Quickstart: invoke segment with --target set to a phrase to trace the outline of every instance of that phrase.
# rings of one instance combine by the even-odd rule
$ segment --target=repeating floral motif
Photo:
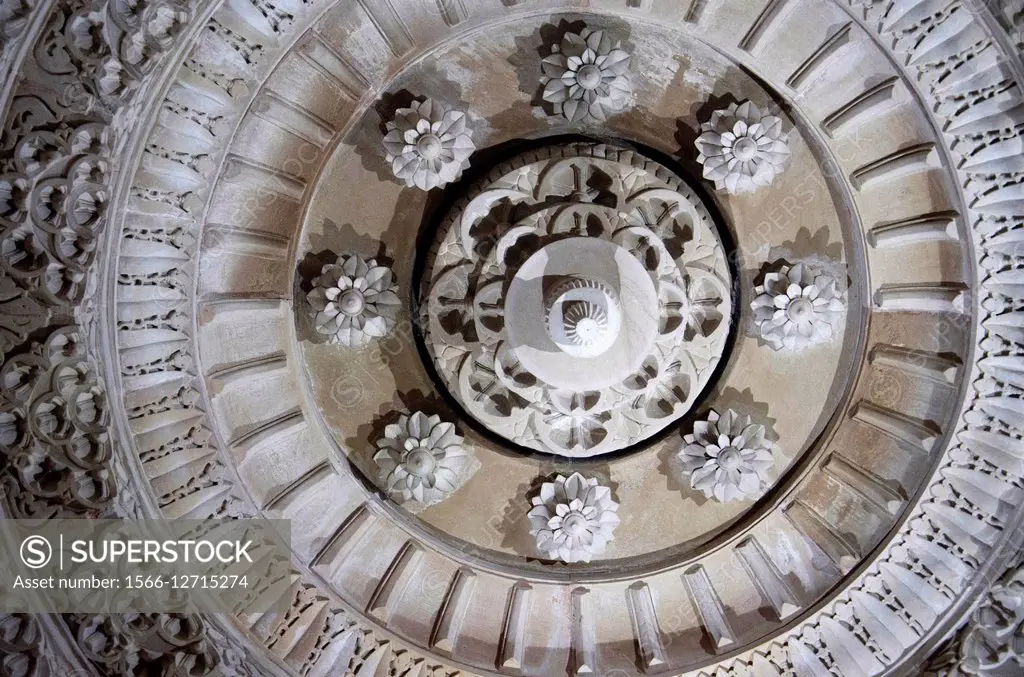
[[[366,260],[356,253],[339,256],[335,263],[324,266],[319,277],[313,280],[313,288],[306,297],[314,313],[314,323],[317,332],[328,337],[329,343],[339,343],[351,348],[363,347],[373,339],[387,336],[395,327],[400,301],[390,268],[377,264],[375,259]]]
[[[439,234],[438,254],[429,265],[436,276],[427,282],[425,310],[426,343],[450,391],[480,422],[518,444],[571,457],[588,457],[635,443],[665,427],[688,409],[720,360],[730,326],[731,293],[730,274],[722,246],[707,212],[693,191],[659,169],[659,165],[626,150],[604,145],[583,144],[551,148],[497,169],[490,180],[470,194],[472,209],[456,213],[450,222],[459,225]],[[568,236],[585,236],[613,244],[625,256],[634,258],[655,287],[650,315],[658,318],[653,345],[637,367],[606,387],[575,389],[547,382],[538,370],[525,365],[511,344],[504,309],[509,287],[523,263],[539,250]],[[538,312],[538,325],[545,327],[545,318]]]
[[[10,105],[9,127],[0,138],[0,272],[0,347],[4,352],[25,341],[31,332],[48,324],[53,313],[66,313],[81,302],[87,293],[87,274],[94,260],[98,239],[105,226],[111,170],[111,123],[114,112],[139,85],[188,20],[188,13],[183,6],[162,1],[127,3],[56,3],[32,56],[47,80],[48,88],[36,88],[15,97]],[[6,2],[4,30],[13,30],[24,13]]]
[[[401,502],[415,501],[424,506],[435,504],[445,499],[465,482],[472,459],[464,438],[458,435],[454,424],[444,421],[437,415],[430,416],[422,412],[401,415],[397,423],[387,425],[377,444],[379,450],[374,457],[380,472],[380,477],[389,496]]]
[[[546,482],[542,484],[539,494],[532,499],[533,508],[529,511],[530,533],[535,539],[537,550],[546,556],[569,563],[578,562],[589,562],[594,556],[604,553],[620,520],[617,514],[618,504],[612,500],[610,489],[599,484],[597,479],[584,477],[578,472],[566,477],[559,474],[553,482]]]
[[[724,502],[746,499],[753,500],[760,496],[768,481],[768,474],[774,463],[769,443],[765,439],[766,431],[765,426],[751,422],[750,417],[728,410],[721,415],[712,410],[706,419],[694,422],[693,432],[684,437],[685,445],[678,454],[684,473],[689,476],[691,487],[704,493],[705,497]]]
[[[799,351],[812,345],[830,341],[836,335],[837,325],[846,310],[846,296],[844,286],[829,272],[806,263],[799,263],[792,266],[784,265],[778,270],[766,274],[763,283],[754,288],[755,297],[751,304],[758,335],[775,350]]]
[[[207,639],[207,623],[197,614],[145,613],[103,615],[68,614],[66,618],[79,649],[85,657],[104,673],[126,677],[147,675],[166,677],[197,677],[214,672],[220,662],[215,648]]]
[[[75,327],[55,330],[43,344],[36,344],[27,352],[8,356],[0,371],[0,459],[3,482],[14,516],[21,518],[54,518],[81,515],[100,516],[107,511],[116,492],[110,467],[111,447],[107,429],[109,422],[105,389],[86,353],[82,335]]]
[[[3,666],[2,671],[5,676],[16,677],[46,677],[49,671],[48,648],[43,631],[35,614],[9,613],[0,613],[0,654]]]
[[[982,602],[972,613],[966,625],[957,634],[946,648],[928,662],[923,673],[929,676],[956,677],[1012,677],[1024,673],[1024,577],[1024,564],[1017,562],[989,589]]]
[[[88,281],[106,221],[112,171],[113,121],[191,16],[183,4],[159,2],[55,2],[31,53],[32,66],[42,74],[28,87],[16,87],[0,141],[0,354],[0,474],[8,517],[39,519],[111,516],[117,494],[105,387],[87,353],[82,328],[67,321],[89,295]],[[63,617],[83,655],[102,674],[136,676],[148,674],[199,677],[215,670],[217,655],[205,641],[205,626],[199,618],[160,615]],[[8,614],[0,617],[0,650],[5,668],[15,675],[47,675],[49,660],[60,660],[40,637],[41,630],[32,617]],[[19,35],[26,29],[30,3],[5,0],[0,8],[0,39]]]
[[[1013,339],[1013,318],[1019,307],[1005,282],[1018,272],[1020,262],[1007,252],[1013,249],[1006,243],[1019,234],[1020,223],[1006,207],[1010,199],[998,200],[1016,185],[1013,170],[962,175],[967,184],[965,191],[973,206],[977,202],[979,253],[986,258],[982,275],[988,281],[981,293],[987,327],[983,333],[988,358],[1011,358],[1019,353],[1019,339]],[[903,62],[912,70],[942,72],[948,64],[935,65],[939,57],[949,57],[955,71],[965,63],[999,63],[999,58],[988,60],[994,50],[990,45],[980,47],[983,59],[965,58],[959,64],[950,44],[976,46],[977,23],[963,22],[963,2],[851,2],[863,10],[873,31],[880,25],[883,40],[894,45]],[[785,673],[846,673],[851,661],[847,648],[853,647],[871,659],[850,672],[882,672],[875,656],[898,661],[903,647],[885,652],[855,613],[838,615],[817,614],[808,631],[775,643],[749,660],[745,655],[719,671],[724,675],[745,674],[752,669],[764,669]],[[929,92],[930,80],[922,77],[921,94],[932,103],[943,122],[956,123],[961,111],[968,111],[974,126],[961,134],[952,123],[947,140],[959,149],[953,154],[958,160],[971,153],[963,147],[993,148],[999,134],[1012,141],[1019,138],[1009,126],[1001,126],[996,134],[990,134],[989,123],[977,115],[978,103],[999,103],[1002,83],[999,67],[971,66],[966,69],[973,77],[961,77],[956,86]],[[983,377],[976,385],[977,401],[967,415],[968,435],[991,431],[997,440],[1019,440],[1019,391],[1014,389],[1015,378],[998,359],[983,367]],[[928,544],[928,553],[940,552],[941,561],[966,565],[971,576],[979,559],[989,557],[988,547],[966,542],[950,544],[943,522],[920,510],[910,521],[915,536]],[[963,447],[961,456],[947,465],[961,472],[972,472],[1008,486],[1020,479]],[[950,503],[965,520],[973,520],[984,539],[1002,534],[1004,525],[962,495]],[[889,578],[887,582],[867,591],[880,604],[871,608],[891,621],[899,609],[899,579]],[[899,566],[909,580],[920,580],[922,588],[930,595],[937,585],[917,558],[884,559],[882,566]],[[929,35],[964,37],[971,39],[942,41],[942,49],[933,48],[937,41],[921,39]],[[926,616],[918,622],[912,611],[902,610],[916,628],[932,623]],[[887,14],[912,17],[896,30]],[[938,497],[925,499],[925,510],[947,505]],[[837,622],[820,632],[819,619]],[[999,448],[1012,450],[1008,443]],[[942,479],[946,487],[952,480]]]
[[[727,108],[714,111],[709,120],[701,124],[701,133],[695,142],[699,153],[697,160],[703,167],[703,176],[714,183],[717,189],[733,194],[751,193],[761,187],[769,186],[783,169],[790,155],[787,133],[783,131],[781,118],[764,114],[753,102],[747,101],[740,104],[732,103]]]
[[[395,118],[387,124],[387,133],[384,139],[386,158],[396,177],[412,187],[428,190],[456,181],[469,164],[469,159],[475,149],[465,113],[451,109],[436,101],[428,99],[396,111]]]
[[[584,28],[581,33],[567,32],[560,43],[552,46],[552,54],[542,60],[543,99],[553,105],[554,112],[572,122],[604,122],[609,114],[622,111],[628,105],[632,92],[629,76],[630,55],[603,30]]]

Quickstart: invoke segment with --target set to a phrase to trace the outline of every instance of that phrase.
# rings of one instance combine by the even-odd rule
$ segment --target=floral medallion
[[[571,457],[588,457],[629,447],[660,431],[689,410],[710,379],[723,353],[731,322],[731,279],[724,250],[709,214],[695,193],[665,168],[633,152],[605,145],[578,144],[548,148],[503,165],[451,212],[438,235],[422,284],[426,345],[443,384],[470,415],[492,431],[523,447]]]
[[[754,289],[755,297],[751,303],[758,335],[774,349],[798,351],[815,344],[831,340],[836,332],[836,326],[846,310],[846,296],[843,282],[824,269],[803,263],[792,266],[784,265],[778,271],[766,273],[763,283]]]
[[[706,497],[723,502],[758,498],[766,485],[769,471],[774,463],[769,444],[765,441],[766,428],[762,425],[752,423],[750,417],[728,410],[721,416],[712,409],[706,419],[694,422],[693,432],[684,437],[685,445],[678,454],[684,474],[689,476],[691,488],[702,491]]]
[[[580,34],[568,32],[559,43],[552,47],[552,54],[542,60],[543,99],[553,105],[554,112],[572,122],[602,123],[609,114],[619,112],[627,107],[632,91],[628,72],[630,55],[604,31],[584,28]]]
[[[439,502],[463,485],[472,464],[472,458],[463,438],[457,434],[454,424],[440,420],[439,416],[430,416],[422,412],[400,415],[398,422],[386,426],[383,436],[377,441],[378,452],[373,456],[380,472],[380,479],[389,496],[403,503],[414,501],[426,506]]]
[[[529,511],[530,533],[534,535],[537,551],[548,557],[566,562],[589,562],[593,556],[602,554],[613,537],[613,533],[620,521],[617,513],[619,505],[611,497],[610,489],[599,484],[597,479],[583,477],[579,472],[567,477],[558,474],[554,482],[543,483],[539,495],[532,499],[533,508]]]
[[[715,111],[709,120],[701,125],[701,134],[696,141],[698,155],[697,162],[703,165],[703,177],[715,183],[716,188],[732,194],[750,193],[762,187],[769,186],[784,167],[790,155],[788,135],[782,128],[782,120],[778,117],[765,114],[755,105],[749,101],[740,104],[733,103],[728,108]]]
[[[361,347],[372,339],[384,337],[394,329],[400,302],[390,268],[376,264],[375,258],[367,260],[356,254],[339,256],[336,263],[324,266],[319,277],[313,281],[314,287],[306,297],[313,312],[316,331],[327,337],[328,343],[338,343],[351,348]]]
[[[468,159],[475,149],[464,112],[450,109],[430,98],[396,111],[395,118],[387,124],[387,133],[383,140],[387,161],[391,166],[395,176],[409,186],[426,190],[445,185],[458,179],[468,163]]]

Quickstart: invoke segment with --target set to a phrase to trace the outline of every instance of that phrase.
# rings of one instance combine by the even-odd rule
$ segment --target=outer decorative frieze
[[[0,613],[0,653],[3,657],[3,673],[12,677],[47,677],[50,673],[50,662],[45,654],[48,647],[38,617],[34,614],[8,613]]]
[[[65,619],[71,630],[79,651],[104,675],[160,674],[169,677],[202,677],[214,672],[219,663],[217,648],[208,641],[205,621],[197,614],[135,613],[103,615],[69,614]]]
[[[26,352],[8,356],[0,371],[0,457],[3,464],[2,482],[12,515],[21,518],[53,518],[80,515],[100,516],[108,509],[116,491],[110,468],[111,448],[107,430],[109,422],[105,389],[85,351],[84,338],[77,327],[65,327],[52,332],[43,344],[35,344]]]
[[[438,235],[437,249],[424,277],[426,344],[443,379],[456,399],[482,424],[517,444],[570,457],[588,457],[629,446],[664,428],[685,413],[711,376],[721,358],[730,327],[731,275],[714,224],[697,195],[664,168],[630,151],[603,145],[550,147],[502,166],[453,211]]]
[[[25,30],[32,6],[24,0],[3,0],[0,4],[0,34],[4,39],[12,41]]]
[[[812,345],[829,341],[835,336],[838,324],[847,308],[845,282],[823,267],[801,262],[793,266],[783,265],[776,271],[766,273],[762,284],[755,286],[755,297],[751,303],[757,334],[775,350],[800,351]]]
[[[992,6],[994,14],[1009,35],[1013,45],[1024,53],[1024,0],[1002,0],[1001,2],[985,3],[989,6]]]
[[[324,266],[319,276],[313,280],[313,288],[306,297],[314,314],[314,322],[317,332],[327,337],[328,342],[341,344],[351,348],[363,347],[373,339],[385,337],[394,329],[401,302],[397,294],[398,287],[389,268],[378,264],[375,259],[365,259],[357,254],[347,254],[339,257],[335,263]]]
[[[402,414],[397,422],[386,426],[383,435],[377,442],[378,451],[374,456],[380,475],[380,480],[389,496],[403,503],[414,502],[424,506],[438,503],[462,486],[478,465],[472,457],[470,450],[463,437],[458,435],[454,424],[441,420],[440,416],[416,412],[409,414]]]
[[[468,123],[466,114],[431,99],[411,103],[410,107],[397,110],[394,119],[387,123],[387,133],[383,141],[387,160],[391,166],[395,176],[409,186],[427,190],[442,186],[457,180],[469,163],[469,158],[475,149]]]
[[[950,148],[967,207],[963,220],[974,228],[982,284],[978,285],[982,322],[978,330],[981,379],[974,386],[961,427],[952,433],[954,451],[938,461],[936,491],[926,491],[897,536],[902,552],[880,545],[875,569],[885,570],[867,585],[855,580],[845,596],[856,602],[824,603],[788,635],[734,657],[716,669],[723,674],[877,674],[896,669],[907,652],[913,651],[942,619],[951,599],[947,580],[975,580],[1009,526],[1005,504],[1019,504],[1022,485],[1019,464],[1022,423],[1019,320],[1020,258],[1014,253],[1021,229],[1019,183],[1019,82],[973,11],[977,4],[943,0],[899,0],[857,3],[850,17],[861,48],[875,40],[886,50],[895,45],[894,65],[935,115],[940,144]],[[312,592],[297,599],[293,612],[251,630],[256,642],[300,674],[314,674],[324,664],[343,665],[349,674],[452,674],[454,670],[391,648],[399,642],[382,642],[354,620],[335,621],[342,614]],[[185,664],[190,675],[204,672],[197,641],[179,653],[146,641],[138,669],[164,672]],[[147,413],[175,407],[176,397],[188,398],[198,418],[205,405],[193,390],[169,388],[132,399],[133,426],[145,420]],[[193,453],[188,436],[203,429],[197,417],[196,428],[184,424],[146,450],[151,455]],[[664,658],[653,603],[638,633],[650,665]],[[250,13],[276,22],[283,9],[263,3],[242,3]],[[17,101],[3,138],[18,140],[24,117]],[[39,286],[30,291],[18,280],[17,302],[47,303]],[[774,31],[784,25],[775,19],[784,3],[772,3],[759,22]],[[714,15],[715,4],[701,2],[686,14],[692,22]],[[112,674],[132,661],[94,662],[99,670]],[[108,100],[118,89],[116,76],[105,87]],[[202,72],[225,81],[230,77],[211,67]],[[33,329],[24,329],[12,341],[22,343]],[[130,638],[109,642],[112,647],[137,641]],[[176,658],[169,663],[163,657],[170,651]]]
[[[601,485],[596,478],[585,478],[579,473],[574,473],[568,477],[558,475],[553,482],[546,482],[542,484],[538,495],[532,498],[532,508],[529,513],[531,528],[530,533],[535,539],[537,550],[547,557],[569,563],[591,561],[592,557],[604,553],[608,543],[614,539],[613,533],[620,521],[617,512],[620,505],[612,500],[610,488]]]
[[[751,418],[729,410],[720,415],[713,410],[708,413],[707,419],[694,421],[693,432],[684,436],[685,446],[677,453],[683,472],[689,476],[691,488],[703,492],[705,496],[723,502],[738,500],[752,500],[760,497],[768,483],[770,469],[774,464],[770,443],[765,440],[766,431],[765,426],[751,422]]]
[[[552,54],[542,60],[543,99],[552,104],[554,112],[571,122],[588,123],[602,123],[611,114],[621,112],[629,105],[632,95],[629,72],[630,54],[621,48],[621,43],[615,40],[603,30],[584,29],[579,33],[567,32],[559,43],[552,46]]]
[[[1024,564],[1019,563],[1010,568],[989,590],[966,624],[955,636],[946,648],[929,661],[924,672],[927,676],[958,677],[1013,677],[1024,673]]]
[[[695,141],[699,153],[697,160],[703,167],[703,178],[713,182],[717,190],[724,190],[731,194],[749,193],[772,184],[776,176],[783,170],[790,155],[788,133],[783,131],[783,123],[780,118],[763,112],[753,102],[747,101],[741,104],[731,103],[727,108],[714,111],[709,119],[701,124],[701,134]]]

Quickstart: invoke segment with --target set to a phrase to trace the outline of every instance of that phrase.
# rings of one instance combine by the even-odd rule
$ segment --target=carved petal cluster
[[[765,435],[765,426],[751,423],[750,417],[742,416],[729,409],[722,416],[712,410],[705,421],[695,421],[693,433],[683,437],[686,444],[678,455],[684,473],[689,475],[692,488],[703,492],[705,496],[723,502],[760,497],[767,480],[767,474],[774,462]]]
[[[533,508],[529,512],[531,527],[538,551],[546,556],[568,562],[589,562],[593,556],[604,553],[608,542],[613,541],[613,533],[620,520],[617,514],[618,504],[612,500],[610,488],[599,485],[597,478],[587,479],[577,472],[567,477],[558,475],[553,482],[543,483],[539,495],[532,499]]]
[[[317,332],[328,337],[329,343],[339,343],[352,348],[363,346],[372,339],[384,337],[394,328],[400,303],[392,272],[388,267],[379,265],[374,259],[365,260],[358,253],[340,256],[336,263],[324,266],[319,277],[313,281],[314,287],[306,297],[315,315],[314,321]]]
[[[622,111],[628,103],[632,92],[628,73],[630,54],[602,30],[585,29],[580,33],[567,33],[560,43],[552,46],[552,54],[542,60],[543,99],[553,105],[555,113],[563,116],[571,122],[603,122],[609,113]]]
[[[398,422],[386,426],[383,437],[377,441],[378,451],[374,457],[379,469],[381,481],[392,498],[402,502],[415,501],[424,505],[430,505],[441,501],[461,486],[464,481],[471,457],[464,444],[464,438],[457,434],[454,424],[442,421],[438,415],[429,416],[422,412],[401,415]]]
[[[751,304],[759,335],[776,350],[801,350],[811,345],[829,341],[833,338],[836,330],[835,325],[846,309],[845,291],[840,288],[840,283],[831,273],[804,263],[800,263],[793,266],[782,266],[778,271],[767,273],[763,283],[755,288],[755,297]]]
[[[411,186],[426,190],[445,185],[458,179],[468,164],[468,159],[475,149],[465,113],[450,109],[430,99],[420,102],[414,102],[411,107],[398,110],[393,121],[387,123],[387,133],[384,139],[386,158],[396,177]]]
[[[703,167],[703,177],[714,182],[717,189],[733,194],[749,193],[772,183],[776,175],[781,173],[790,154],[788,135],[782,128],[782,121],[779,117],[764,114],[756,105],[748,101],[738,105],[734,103],[727,108],[714,111],[709,120],[701,124],[701,133],[695,142],[699,154],[697,160]]]

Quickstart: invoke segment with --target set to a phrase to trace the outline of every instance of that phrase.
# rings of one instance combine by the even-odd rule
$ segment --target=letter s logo
[[[20,556],[25,565],[32,569],[38,569],[48,564],[52,557],[52,547],[46,538],[38,535],[32,535],[23,540],[20,550]]]

